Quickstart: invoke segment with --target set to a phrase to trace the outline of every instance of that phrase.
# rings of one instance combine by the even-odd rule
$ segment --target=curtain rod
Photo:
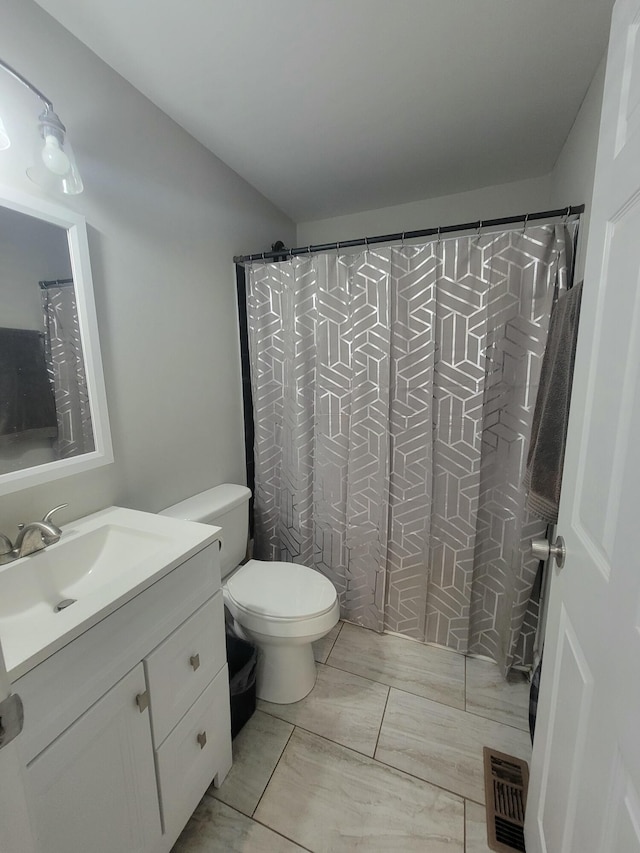
[[[39,285],[41,289],[46,289],[50,287],[63,286],[72,285],[74,282],[73,278],[66,278],[68,279],[47,280],[39,281]]]
[[[308,254],[374,244],[413,239],[430,236],[439,236],[447,233],[470,230],[479,230],[485,228],[522,222],[526,223],[537,220],[558,217],[567,217],[582,214],[586,208],[584,204],[557,209],[486,220],[481,220],[459,224],[376,236],[289,249],[284,248],[280,250],[233,257],[233,261],[237,264],[260,260],[281,260],[289,256]]]

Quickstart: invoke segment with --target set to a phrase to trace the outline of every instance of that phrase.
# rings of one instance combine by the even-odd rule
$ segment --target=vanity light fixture
[[[78,170],[72,148],[69,142],[66,129],[54,109],[51,101],[27,79],[6,62],[0,59],[0,67],[6,71],[39,98],[45,106],[38,120],[39,137],[33,162],[26,170],[28,177],[43,189],[70,195],[77,195],[83,191],[83,183]],[[11,143],[0,118],[0,149],[8,148]]]

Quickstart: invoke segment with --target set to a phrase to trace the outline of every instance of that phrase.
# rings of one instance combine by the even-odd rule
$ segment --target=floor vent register
[[[486,802],[487,836],[489,848],[497,853],[512,853],[512,851],[525,851],[524,834],[524,822],[529,776],[528,766],[525,761],[484,746],[484,771]]]

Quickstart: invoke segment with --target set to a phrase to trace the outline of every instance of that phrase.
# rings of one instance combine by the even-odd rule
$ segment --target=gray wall
[[[297,231],[297,245],[301,246],[376,235],[428,228],[511,215],[546,209],[549,195],[549,175],[542,177],[503,184],[451,195],[431,198],[416,202],[310,222],[299,223]]]
[[[560,206],[570,199],[573,204],[585,203],[585,210],[581,225],[581,235],[576,265],[576,275],[578,280],[582,277],[584,270],[585,249],[589,228],[597,149],[604,84],[606,56],[602,60],[588,90],[576,119],[550,177],[550,203],[552,207]]]
[[[584,249],[588,230],[603,91],[606,56],[603,57],[552,172],[544,176],[441,197],[428,198],[421,201],[297,224],[297,245],[301,246],[411,230],[519,214],[539,210],[560,208],[570,204],[574,205],[585,204],[577,266],[577,275],[582,276],[584,261]]]
[[[84,194],[63,203],[86,216],[115,457],[113,465],[0,498],[0,529],[11,535],[18,520],[31,520],[56,503],[68,502],[67,520],[114,503],[152,511],[220,482],[244,480],[244,455],[233,255],[268,248],[277,238],[292,244],[296,233],[292,222],[166,116],[30,0],[2,0],[1,56],[45,91],[68,127],[85,184]],[[38,99],[0,72],[0,103],[13,146],[0,154],[0,182],[37,196],[39,190],[24,176],[40,108]]]

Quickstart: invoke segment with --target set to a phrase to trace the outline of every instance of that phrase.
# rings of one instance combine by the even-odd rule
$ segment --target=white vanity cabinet
[[[211,543],[17,680],[12,688],[23,698],[26,725],[18,742],[26,770],[27,791],[40,850],[45,853],[168,853],[211,781],[220,784],[231,766],[230,713],[218,542]]]
[[[148,713],[141,714],[133,698],[146,690],[143,666],[139,664],[30,763],[27,774],[40,849],[49,853],[70,853],[90,850],[94,853],[110,853],[117,850],[139,853],[160,848],[161,826],[152,753],[152,744]]]

